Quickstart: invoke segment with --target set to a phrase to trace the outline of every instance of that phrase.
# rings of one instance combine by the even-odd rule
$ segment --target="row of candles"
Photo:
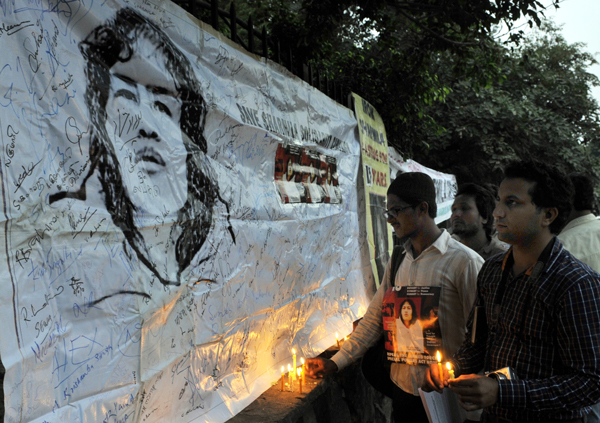
[[[294,379],[297,378],[299,386],[299,393],[302,394],[303,388],[303,384],[305,384],[305,362],[304,358],[301,358],[302,367],[297,367],[296,354],[295,349],[292,349],[293,357],[293,365],[288,365],[288,381],[290,389],[293,393]],[[441,378],[443,374],[442,359],[441,353],[438,350],[436,353],[439,369],[439,374]],[[455,379],[454,371],[449,361],[445,363],[449,374],[449,379]],[[284,391],[285,381],[285,370],[283,365],[281,368],[281,391]],[[339,349],[340,346],[340,341],[336,332],[336,340]],[[346,336],[345,340],[347,340]]]
[[[304,358],[301,358],[302,367],[297,367],[296,354],[295,349],[292,349],[293,357],[293,365],[288,365],[288,383],[291,391],[293,392],[294,383],[294,379],[298,378],[299,388],[299,393],[302,394],[303,388],[303,384],[305,384],[305,362]],[[281,368],[281,391],[284,391],[285,383],[285,375],[286,373],[283,365]],[[336,340],[338,348],[340,348],[340,341],[338,333],[336,333]],[[343,340],[347,340],[346,336]]]
[[[299,393],[302,394],[303,388],[303,384],[305,384],[305,362],[304,358],[301,358],[302,367],[297,367],[296,354],[295,349],[292,349],[293,357],[293,365],[288,365],[288,381],[290,389],[293,393],[294,379],[297,378],[299,386]],[[442,359],[441,353],[438,350],[436,353],[439,369],[439,374],[441,378],[443,374]],[[455,379],[454,371],[449,361],[445,363],[449,374],[449,379]],[[283,365],[281,368],[281,391],[284,391],[285,381],[285,370]],[[336,339],[338,346],[340,346],[338,335],[336,332]]]
[[[293,357],[293,365],[288,365],[288,376],[289,390],[293,392],[294,383],[294,379],[298,379],[299,389],[299,393],[302,394],[303,388],[303,384],[305,384],[305,362],[304,358],[301,358],[302,367],[297,367],[296,354],[295,349],[292,349]],[[283,365],[281,371],[281,391],[284,391],[284,387],[285,373]]]

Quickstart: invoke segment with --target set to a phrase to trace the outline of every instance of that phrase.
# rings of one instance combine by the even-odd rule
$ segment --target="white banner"
[[[369,273],[367,249],[360,246],[356,184],[360,150],[353,113],[275,65],[247,54],[167,1],[129,0],[96,2],[39,0],[2,3],[0,37],[3,53],[0,59],[0,170],[2,187],[1,358],[7,370],[4,385],[7,422],[223,422],[236,414],[279,378],[281,366],[291,363],[292,347],[300,357],[313,356],[334,343],[335,333],[349,334],[352,321],[363,315],[368,304],[363,283]],[[300,159],[292,168],[299,201],[286,201],[281,189],[286,154]]]
[[[444,221],[450,219],[452,213],[451,209],[457,189],[457,184],[456,177],[451,174],[446,174],[424,166],[410,159],[405,161],[397,151],[392,147],[388,147],[390,170],[391,180],[395,179],[399,173],[412,172],[421,172],[430,176],[433,180],[436,190],[437,215],[435,219],[436,225]]]

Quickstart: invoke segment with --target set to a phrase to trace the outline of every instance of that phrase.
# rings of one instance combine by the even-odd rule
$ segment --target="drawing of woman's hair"
[[[126,239],[141,260],[163,284],[179,285],[179,275],[191,262],[206,240],[211,230],[213,209],[217,200],[223,201],[229,216],[229,206],[220,196],[214,173],[207,157],[207,143],[203,133],[207,110],[206,103],[200,92],[200,85],[189,61],[158,26],[130,8],[119,9],[113,19],[94,29],[80,44],[80,49],[87,62],[85,71],[88,82],[85,97],[91,120],[90,171],[86,179],[97,169],[102,188],[105,203],[114,223],[123,231]],[[111,67],[118,62],[126,62],[133,57],[135,41],[143,38],[151,42],[162,55],[167,71],[174,81],[178,97],[182,103],[179,123],[187,152],[186,160],[188,193],[186,202],[178,212],[177,223],[182,230],[175,246],[178,265],[178,281],[165,280],[148,258],[148,249],[143,238],[134,221],[136,207],[127,194],[115,152],[106,128],[106,106],[109,95]],[[85,198],[85,179],[82,190]],[[230,225],[229,231],[236,242]]]

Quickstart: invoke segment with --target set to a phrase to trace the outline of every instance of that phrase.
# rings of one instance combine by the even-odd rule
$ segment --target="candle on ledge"
[[[302,394],[302,385],[303,381],[302,374],[302,370],[299,366],[299,368],[297,368],[297,374],[299,382],[299,393]]]
[[[454,371],[451,366],[450,362],[446,362],[446,366],[448,370],[449,374],[449,379],[453,379],[455,378]]]
[[[295,349],[292,349],[293,357],[293,369],[295,373],[297,367],[296,364],[296,354]]]
[[[302,383],[305,383],[305,375],[306,371],[305,366],[305,362],[304,358],[301,358],[302,367],[301,365],[302,373]]]
[[[285,375],[284,370],[284,366],[282,366],[281,369],[281,391],[285,390],[284,389],[284,381]]]
[[[438,350],[436,353],[438,363],[439,373],[440,380],[444,381],[443,380],[443,370],[441,360],[442,359],[441,354]]]
[[[339,337],[338,333],[336,331],[336,341],[338,349],[340,348],[340,344]]]
[[[292,366],[288,364],[288,379],[291,393],[292,391],[293,393],[293,371],[291,367]]]

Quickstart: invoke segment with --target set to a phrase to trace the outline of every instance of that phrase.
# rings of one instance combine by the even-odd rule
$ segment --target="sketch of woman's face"
[[[187,197],[186,163],[187,151],[184,145],[180,123],[182,103],[178,97],[174,81],[164,65],[165,59],[152,43],[141,37],[133,46],[133,55],[129,61],[116,63],[111,69],[111,84],[106,108],[107,120],[107,130],[118,160],[121,173],[128,195],[140,213],[154,215],[176,212],[184,205]]]

